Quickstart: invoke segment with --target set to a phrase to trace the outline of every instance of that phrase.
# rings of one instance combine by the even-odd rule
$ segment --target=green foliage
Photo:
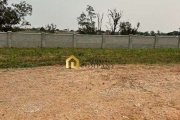
[[[47,25],[45,31],[51,33],[55,33],[56,28],[57,26],[56,25],[52,23],[53,24],[48,25],[50,24]],[[41,28],[41,30],[42,30],[42,29]]]
[[[153,31],[151,31],[150,34],[151,36],[155,36],[156,33]]]
[[[136,28],[132,28],[131,23],[129,22],[122,22],[121,19],[122,15],[122,11],[119,12],[115,9],[111,10],[108,10],[109,13],[108,14],[109,22],[108,23],[110,27],[111,33],[111,35],[119,34],[124,35],[134,34],[133,35],[137,34],[138,30],[139,26],[140,28],[140,24],[138,21],[137,26]]]
[[[148,31],[144,32],[144,35],[146,36],[150,35]]]
[[[167,33],[167,35],[180,35],[180,33],[178,31],[175,31]]]
[[[40,30],[41,32],[45,32],[46,31],[44,27],[41,27]]]
[[[15,68],[30,67],[43,66],[60,64],[61,65],[65,65],[65,61],[69,55],[74,55],[79,58],[81,64],[87,64],[83,61],[93,61],[94,59],[99,61],[106,62],[105,60],[107,60],[107,62],[112,61],[112,63],[117,64],[170,64],[174,63],[176,64],[180,64],[180,50],[178,49],[125,49],[116,49],[112,50],[104,49],[73,49],[67,48],[69,49],[55,48],[0,48],[0,68]]]
[[[95,34],[96,32],[95,27],[95,23],[94,18],[96,18],[96,14],[94,12],[94,8],[92,6],[88,5],[87,6],[86,11],[87,13],[82,12],[80,16],[77,18],[78,24],[79,25],[81,26],[78,31],[82,34]]]
[[[115,35],[117,28],[120,22],[120,20],[122,16],[122,12],[121,11],[119,12],[115,9],[111,10],[108,10],[109,13],[108,14],[109,22],[108,23],[110,27],[111,33],[111,35]]]
[[[26,18],[24,17],[32,15],[32,6],[28,4],[24,1],[23,1],[18,4],[13,4],[10,6],[8,6],[7,0],[2,0],[4,1],[0,1],[1,4],[0,9],[1,7],[0,12],[0,31],[5,31],[12,30],[13,28],[13,26],[17,25],[26,26],[30,25],[30,23],[24,19]]]
[[[126,35],[133,34],[133,35],[137,34],[139,26],[140,26],[140,23],[137,23],[137,28],[132,28],[131,23],[129,22],[121,22],[120,25],[120,30],[119,31],[121,35]]]

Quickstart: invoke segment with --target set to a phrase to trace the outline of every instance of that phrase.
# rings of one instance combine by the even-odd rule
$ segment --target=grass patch
[[[65,65],[65,60],[68,56],[73,55],[80,59],[81,64],[83,64],[83,61],[88,59],[97,58],[101,57],[103,59],[107,59],[107,58],[111,61],[116,64],[169,64],[173,63],[178,64],[180,63],[180,50],[178,49],[129,49],[98,49],[83,49],[63,48],[0,48],[0,68],[22,68],[29,67],[46,66],[59,64],[61,65]]]

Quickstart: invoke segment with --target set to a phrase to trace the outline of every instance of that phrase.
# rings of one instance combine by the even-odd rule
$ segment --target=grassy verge
[[[83,59],[98,58],[99,56],[103,58],[105,57],[111,60],[116,64],[169,64],[171,63],[180,64],[180,50],[178,49],[134,49],[130,50],[124,49],[109,50],[97,49],[77,49],[65,48],[67,49],[59,48],[0,48],[0,68],[17,68],[30,67],[43,66],[60,64],[61,65],[65,65],[65,60],[68,56],[73,55],[74,55],[80,59],[80,61]]]

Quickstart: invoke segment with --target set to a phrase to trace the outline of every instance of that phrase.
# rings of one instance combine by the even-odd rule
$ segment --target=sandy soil
[[[55,66],[21,69],[0,69],[0,120],[180,120],[180,64],[178,65],[123,65],[115,66],[114,69],[98,69],[82,68],[75,70],[69,69],[65,69],[65,67]]]

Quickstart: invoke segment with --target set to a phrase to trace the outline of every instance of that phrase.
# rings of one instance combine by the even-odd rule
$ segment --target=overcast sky
[[[156,32],[158,29],[162,32],[168,32],[176,30],[178,31],[180,27],[180,0],[24,0],[25,1],[33,6],[33,12],[32,16],[28,17],[27,20],[31,23],[32,27],[40,27],[52,23],[56,24],[58,29],[72,29],[76,30],[78,29],[77,18],[82,12],[86,10],[87,5],[91,5],[95,10],[96,13],[103,13],[105,14],[103,22],[103,30],[104,30],[108,29],[106,27],[108,19],[107,17],[108,9],[113,9],[115,8],[120,11],[120,10],[123,11],[123,15],[122,20],[125,21],[129,21],[134,26],[136,26],[137,22],[141,22],[140,28],[139,30],[144,32],[145,31],[149,31],[153,30]],[[10,4],[11,3],[18,3],[23,0],[8,0]]]

